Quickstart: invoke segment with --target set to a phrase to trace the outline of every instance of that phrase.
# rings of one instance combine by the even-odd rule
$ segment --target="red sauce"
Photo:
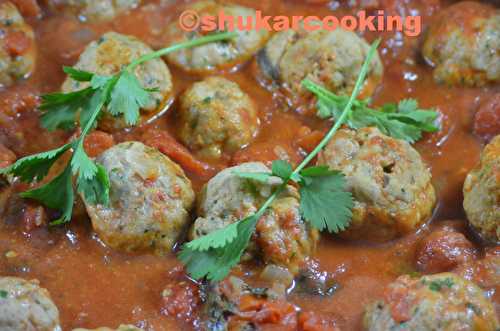
[[[165,306],[161,291],[179,281],[168,273],[180,265],[173,254],[166,257],[120,253],[104,246],[92,232],[90,223],[85,218],[77,219],[68,225],[56,228],[38,227],[29,231],[16,220],[7,220],[0,228],[0,274],[39,279],[42,285],[49,290],[60,311],[64,330],[79,327],[117,326],[121,323],[134,324],[147,330],[175,330],[190,326],[175,316],[187,312],[180,307]],[[419,39],[384,32],[381,53],[385,68],[383,81],[373,97],[376,105],[410,97],[417,98],[423,107],[435,107],[441,114],[442,131],[426,136],[416,146],[430,166],[439,200],[432,222],[436,224],[450,218],[457,219],[456,224],[465,224],[461,189],[466,174],[477,162],[483,142],[472,133],[474,114],[480,104],[499,91],[498,87],[472,88],[452,88],[436,84],[432,78],[432,70],[418,58]],[[163,46],[161,29],[177,17],[173,1],[146,1],[141,7],[108,23],[85,24],[70,16],[45,12],[43,19],[37,19],[38,14],[31,1],[25,1],[29,23],[35,28],[38,53],[36,71],[29,79],[0,93],[0,142],[19,157],[58,146],[71,136],[71,132],[48,133],[40,128],[36,109],[37,95],[58,90],[64,78],[61,66],[73,64],[87,43],[109,30],[137,36],[155,48]],[[317,316],[303,315],[298,322],[305,325],[318,316],[329,316],[341,330],[359,330],[364,305],[383,296],[384,286],[400,275],[415,270],[414,255],[418,240],[425,230],[390,243],[376,245],[338,240],[324,233],[315,257],[320,269],[334,277],[341,287],[333,296],[324,298],[300,295],[292,296],[291,301],[305,311],[313,311]],[[303,127],[308,127],[318,138],[329,124],[292,111],[284,113],[270,93],[255,81],[251,66],[247,64],[236,72],[223,74],[234,80],[257,102],[261,123],[259,135],[249,147],[233,156],[239,160],[271,160],[276,157],[275,147],[280,145],[295,163],[303,156],[297,149],[311,144]],[[333,12],[327,1],[270,0],[259,2],[248,0],[234,1],[262,10],[269,14],[304,15],[340,15],[354,10],[342,7]],[[193,167],[186,169],[197,191],[210,175],[204,172],[228,166],[234,161],[228,154],[219,162],[208,163],[204,160],[189,160],[181,146],[173,152]],[[109,143],[140,138],[153,129],[166,130],[175,138],[175,103],[168,113],[147,126],[107,137]],[[393,10],[405,12],[416,8],[423,16],[424,29],[440,7],[436,1],[414,1],[386,1]],[[200,76],[187,74],[171,66],[176,96]],[[371,42],[377,35],[368,32],[364,37]],[[103,147],[90,141],[91,149]],[[165,314],[165,309],[175,310],[176,314]],[[192,294],[188,291],[178,295],[187,297]],[[17,256],[6,255],[10,251],[15,251]]]

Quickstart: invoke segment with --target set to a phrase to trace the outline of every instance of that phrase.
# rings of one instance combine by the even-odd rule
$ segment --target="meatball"
[[[347,238],[354,239],[365,239],[377,241],[386,241],[415,230],[419,225],[431,216],[436,200],[435,192],[431,182],[431,175],[418,152],[407,142],[389,137],[383,134],[376,128],[364,128],[357,131],[346,129],[340,129],[318,157],[318,163],[343,172],[346,177],[348,190],[352,192],[355,200],[351,225],[342,235]]]
[[[27,77],[34,71],[36,53],[34,37],[34,33],[31,27],[26,23],[16,7],[12,3],[5,1],[0,4],[0,86],[8,87],[14,83],[18,79]]]
[[[462,330],[482,330],[495,331],[499,326],[495,311],[492,304],[484,295],[481,289],[471,282],[451,273],[442,273],[429,276],[424,276],[420,278],[411,278],[407,275],[399,277],[395,282],[389,285],[384,294],[384,299],[368,306],[364,318],[364,324],[365,330],[373,331],[400,330],[414,331],[421,330],[449,331]]]
[[[455,4],[440,12],[434,22],[427,31],[422,50],[424,58],[435,68],[433,74],[434,78],[437,82],[453,85],[480,86],[489,83],[500,82],[500,10],[488,5],[477,2],[464,1]]]
[[[179,113],[180,129],[180,139],[191,149],[198,152],[202,155],[213,158],[220,157],[223,152],[234,152],[249,144],[257,133],[259,123],[255,106],[249,96],[241,90],[237,84],[222,77],[210,77],[194,84],[181,96]]]
[[[140,4],[141,0],[49,0],[49,4],[56,9],[68,10],[76,15],[83,21],[108,21],[113,19],[120,14],[136,7]]]
[[[308,256],[314,252],[318,238],[318,232],[310,227],[302,218],[299,211],[299,195],[297,189],[289,185],[286,190],[275,200],[256,226],[256,232],[248,248],[244,258],[259,256],[266,262],[288,269],[292,274],[296,274],[304,264]],[[198,216],[191,230],[191,239],[202,236],[248,216],[256,212],[272,192],[273,187],[279,184],[280,180],[264,183],[238,177],[234,172],[271,172],[264,164],[257,162],[251,162],[225,169],[220,172],[207,183],[202,190],[198,205]]]
[[[88,202],[84,201],[94,229],[102,240],[111,247],[127,251],[151,251],[157,254],[161,255],[170,251],[176,240],[189,222],[189,213],[194,201],[194,193],[189,180],[179,166],[157,150],[137,142],[125,142],[112,147],[96,158],[96,162],[102,165],[109,175],[110,185],[110,202],[108,206],[98,204],[94,205]]]
[[[73,329],[73,331],[143,331],[143,329],[138,328],[132,325],[120,325],[118,328],[114,329],[113,329],[106,327],[101,327],[94,329],[87,329],[81,328]]]
[[[0,329],[4,331],[60,331],[59,313],[57,308],[52,301],[47,290],[40,287],[38,281],[34,280],[30,281],[15,277],[0,277]]]
[[[500,243],[500,135],[494,138],[484,149],[482,153],[480,162],[467,176],[465,181],[463,190],[464,198],[464,208],[471,226],[482,238],[491,243]]]
[[[134,37],[120,34],[113,32],[109,32],[101,36],[99,40],[91,42],[85,49],[74,67],[77,69],[84,70],[102,75],[110,75],[115,74],[134,60],[153,51],[150,47]],[[140,65],[135,69],[134,73],[143,87],[158,90],[150,94],[150,100],[148,104],[141,109],[141,122],[152,118],[160,112],[164,111],[170,102],[173,86],[170,71],[164,62],[160,59],[153,59]],[[105,131],[112,131],[123,128],[127,126],[125,122],[121,117],[117,118],[106,112],[99,122],[99,127]],[[70,92],[83,89],[89,86],[87,82],[79,82],[68,77],[62,85],[63,92]]]
[[[231,67],[243,63],[252,57],[264,45],[270,33],[265,29],[244,31],[237,30],[237,26],[233,28],[237,32],[238,36],[229,40],[211,43],[193,48],[181,50],[167,55],[168,61],[178,66],[187,71],[198,72],[208,72],[223,68]],[[236,5],[225,4],[221,4],[215,1],[197,1],[185,9],[197,12],[200,17],[207,15],[216,16],[222,11],[226,16],[239,17],[252,17],[252,22],[256,21],[256,13],[254,9]],[[200,37],[207,32],[201,31],[186,31],[181,29],[177,21],[175,21],[168,26],[165,32],[168,44],[172,44],[186,41],[196,37]]]
[[[324,86],[337,94],[350,95],[353,89],[363,63],[370,48],[366,41],[359,37],[353,32],[338,28],[333,31],[321,30],[312,32],[303,30],[288,30],[275,34],[268,42],[265,48],[260,51],[257,58],[260,70],[265,78],[290,91],[294,94],[293,98],[306,97],[310,95],[301,85],[302,80],[306,78]],[[381,60],[377,52],[369,68],[363,90],[362,95],[367,97],[371,95],[382,77],[383,69]]]
[[[427,273],[433,273],[449,271],[462,264],[473,260],[476,256],[476,251],[472,243],[461,233],[449,226],[444,226],[436,230],[431,233],[418,245],[416,253],[416,262],[418,270]]]

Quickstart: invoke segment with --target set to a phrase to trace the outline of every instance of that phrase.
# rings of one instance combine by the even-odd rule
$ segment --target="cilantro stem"
[[[237,36],[237,32],[220,32],[222,33],[217,33],[191,40],[185,42],[179,43],[173,45],[147,54],[135,60],[128,65],[125,69],[126,70],[132,71],[139,65],[150,60],[160,57],[167,54],[181,49],[194,47],[209,43],[214,42],[231,39]]]
[[[279,194],[283,191],[290,180],[298,175],[317,155],[327,144],[342,125],[343,125],[350,113],[353,105],[360,92],[366,77],[370,63],[380,43],[380,39],[377,39],[371,46],[364,63],[363,64],[352,93],[341,115],[319,144],[315,147],[313,151],[307,155],[305,159],[299,164],[287,179],[280,185],[255,214],[257,218],[261,217]],[[306,88],[310,82],[304,79],[303,84]]]
[[[357,97],[361,90],[362,84],[363,84],[368,71],[369,66],[377,48],[380,43],[380,39],[377,39],[371,46],[365,61],[361,69],[352,93],[341,115],[337,120],[332,128],[328,132],[318,145],[314,149],[300,164],[293,172],[290,178],[294,176],[294,175],[298,175],[301,170],[307,166],[326,145],[344,122],[345,122],[351,111],[353,105],[356,100],[357,102]],[[307,80],[303,81],[304,86],[308,85],[309,81]]]

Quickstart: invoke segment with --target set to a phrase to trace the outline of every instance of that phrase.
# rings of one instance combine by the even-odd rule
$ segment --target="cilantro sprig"
[[[418,102],[414,99],[405,99],[396,104],[394,103],[386,103],[382,107],[375,109],[369,107],[369,100],[355,100],[352,106],[352,110],[347,117],[346,124],[353,129],[358,129],[363,127],[374,126],[387,135],[413,143],[421,138],[423,132],[436,132],[440,128],[435,124],[438,114],[436,111],[425,109],[419,109]],[[305,80],[302,85],[316,95],[317,101],[318,116],[322,118],[333,118],[338,120],[350,97],[337,95],[317,84],[309,80]]]
[[[236,173],[241,177],[267,182],[270,176],[282,178],[282,183],[274,189],[272,193],[256,213],[223,228],[184,244],[179,252],[178,257],[184,264],[188,273],[194,278],[199,279],[205,277],[209,280],[215,281],[222,280],[239,261],[255,229],[257,223],[274,201],[286,188],[290,181],[297,182],[301,194],[300,211],[304,219],[320,230],[326,229],[331,232],[337,232],[343,230],[349,225],[353,203],[352,195],[344,190],[345,180],[341,173],[322,166],[306,167],[326,145],[349,117],[353,106],[364,82],[370,63],[380,42],[379,40],[373,43],[362,67],[351,96],[347,100],[335,123],[322,140],[315,148],[294,170],[289,163],[282,161],[273,161],[271,173]],[[309,84],[304,80],[304,85],[307,89]]]
[[[147,54],[135,60],[114,75],[105,76],[64,66],[63,71],[76,81],[84,82],[89,86],[75,92],[44,94],[40,108],[42,112],[41,121],[42,126],[50,131],[57,129],[74,129],[77,123],[82,131],[78,138],[56,149],[22,158],[10,166],[0,169],[0,174],[8,174],[19,177],[21,181],[31,183],[43,180],[57,160],[71,150],[72,154],[69,161],[61,172],[48,182],[38,187],[21,193],[22,197],[36,200],[48,207],[62,212],[60,218],[52,222],[53,225],[69,222],[71,218],[75,196],[72,179],[76,177],[76,189],[88,203],[108,205],[109,201],[109,189],[110,185],[108,175],[103,167],[92,160],[84,151],[84,140],[88,133],[94,128],[101,113],[105,111],[114,116],[122,116],[128,125],[138,124],[141,108],[148,104],[152,90],[143,88],[134,73],[135,68],[143,63],[181,49],[190,48],[217,41],[226,40],[237,36],[233,31],[214,34],[180,43]]]

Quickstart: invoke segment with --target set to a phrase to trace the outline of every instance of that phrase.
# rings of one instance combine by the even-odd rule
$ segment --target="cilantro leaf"
[[[65,66],[63,68],[64,73],[68,74],[73,80],[80,82],[86,82],[91,81],[94,75],[93,73],[86,71],[77,69],[73,67]]]
[[[30,190],[21,193],[21,197],[37,200],[50,208],[63,211],[61,217],[57,220],[52,222],[52,224],[62,224],[71,220],[74,199],[74,195],[71,171],[71,167],[68,165],[65,170],[49,182],[37,188]]]
[[[125,122],[129,125],[135,125],[139,120],[139,112],[140,108],[145,107],[150,101],[150,97],[149,92],[142,87],[136,77],[126,70],[121,72],[121,73],[111,94],[111,99],[108,107],[108,111],[115,116],[122,114],[124,115]]]
[[[42,127],[50,131],[57,129],[72,129],[74,128],[79,111],[85,109],[94,92],[93,88],[89,87],[75,92],[63,93],[55,93],[44,95],[42,97],[42,103],[40,107],[42,111],[41,122]]]
[[[352,111],[348,117],[346,124],[353,129],[358,129],[371,126],[377,127],[381,132],[392,137],[413,143],[421,138],[423,132],[435,132],[440,129],[435,123],[438,116],[438,112],[418,108],[418,102],[414,99],[403,99],[398,104],[388,103],[377,109],[369,108],[369,100],[354,100]],[[323,87],[309,80],[305,80],[303,84],[306,88],[316,95],[317,101],[318,116],[322,118],[331,118],[338,119],[349,98],[345,96],[336,95]]]
[[[352,209],[354,205],[353,198],[350,192],[345,191],[345,179],[342,173],[338,171],[326,170],[322,167],[314,167],[311,169],[305,169],[301,173],[303,180],[301,181],[299,191],[301,196],[300,203],[300,211],[305,220],[309,221],[315,228],[321,231],[326,228],[329,232],[333,232],[337,233],[346,229],[349,225],[352,214]]]
[[[78,192],[82,194],[87,202],[93,205],[97,204],[101,204],[106,206],[109,205],[109,195],[110,183],[109,178],[104,167],[100,164],[96,164],[97,171],[93,176],[89,177],[83,177],[81,171],[77,179],[77,188]]]
[[[249,172],[233,171],[232,173],[238,177],[252,180],[263,183],[268,183],[270,178],[273,176],[271,173],[259,172]]]
[[[205,277],[209,280],[216,281],[222,280],[239,261],[255,229],[258,219],[259,218],[251,216],[212,233],[216,233],[215,236],[206,235],[183,245],[178,257],[186,267],[188,273],[196,279]],[[211,236],[208,240],[203,237]],[[233,238],[229,242],[228,238]]]
[[[24,157],[16,161],[15,163],[8,167],[0,169],[0,174],[7,174],[9,173],[20,178],[24,182],[28,182],[39,181],[47,175],[50,169],[60,156],[61,156],[72,147],[71,143],[62,146],[56,149]]]
[[[273,175],[274,175],[283,179],[283,180],[287,180],[292,174],[293,170],[291,164],[286,161],[282,160],[276,160],[272,162],[272,171]]]

